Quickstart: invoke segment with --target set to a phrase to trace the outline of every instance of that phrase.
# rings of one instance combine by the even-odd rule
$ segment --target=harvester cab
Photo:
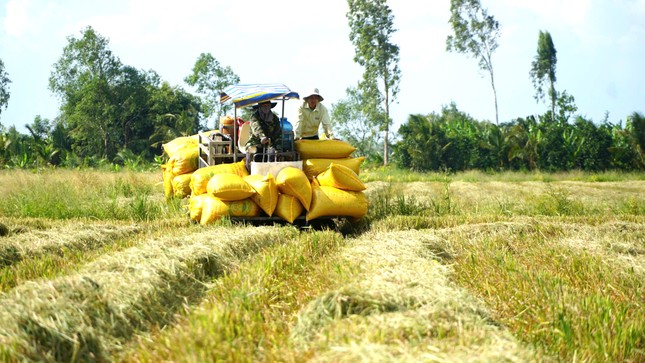
[[[274,83],[272,84],[237,84],[226,87],[220,95],[220,103],[230,102],[234,103],[234,116],[224,116],[220,121],[220,132],[207,134],[202,132],[198,133],[199,143],[199,155],[198,164],[199,168],[225,163],[234,163],[245,159],[248,152],[256,154],[254,149],[247,150],[246,143],[251,134],[251,128],[249,122],[241,119],[238,115],[239,109],[257,104],[264,101],[279,101],[280,119],[280,128],[282,135],[279,147],[268,148],[262,153],[253,156],[255,160],[281,162],[290,161],[294,162],[301,160],[294,147],[294,137],[292,125],[284,116],[285,112],[285,101],[299,98],[298,93],[292,91],[283,84]]]

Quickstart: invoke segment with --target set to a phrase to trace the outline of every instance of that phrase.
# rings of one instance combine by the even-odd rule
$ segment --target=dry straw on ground
[[[75,360],[108,360],[136,331],[165,325],[181,307],[200,297],[207,285],[208,280],[236,266],[250,254],[266,246],[293,237],[283,229],[267,228],[211,228],[181,235],[153,238],[144,241],[135,247],[102,257],[86,265],[76,274],[52,280],[28,282],[0,295],[0,346],[7,350],[6,354],[17,359],[66,361]]]
[[[9,233],[4,238],[0,239],[0,267],[11,265],[23,259],[32,258],[50,253],[56,254],[63,249],[82,251],[93,249],[103,245],[108,244],[117,239],[124,238],[137,234],[143,229],[139,226],[115,221],[107,222],[103,221],[73,220],[41,222],[38,228],[25,226],[24,220],[19,223],[13,219],[7,222]]]
[[[314,361],[358,361],[381,362],[404,361],[469,361],[476,357],[481,361],[529,361],[536,358],[533,351],[520,343],[507,331],[492,320],[483,304],[467,292],[449,281],[450,266],[437,262],[440,258],[449,259],[452,252],[446,241],[422,231],[369,233],[356,240],[354,245],[346,250],[343,257],[345,263],[360,268],[360,273],[352,277],[352,282],[338,290],[331,291],[311,302],[301,313],[292,338],[304,348],[315,351]]]

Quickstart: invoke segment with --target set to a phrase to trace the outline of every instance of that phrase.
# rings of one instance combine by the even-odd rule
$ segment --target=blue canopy
[[[283,84],[275,83],[270,84],[239,84],[226,87],[220,95],[220,104],[230,100],[234,103],[236,108],[239,108],[264,101],[276,99],[282,99],[299,98],[298,93],[292,91]]]

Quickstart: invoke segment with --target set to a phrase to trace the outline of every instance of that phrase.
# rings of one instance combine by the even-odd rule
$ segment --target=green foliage
[[[366,114],[364,110],[374,110],[378,108],[372,106],[372,101],[376,98],[365,96],[360,89],[350,87],[346,91],[348,97],[332,105],[331,111],[331,115],[336,124],[337,135],[343,140],[357,148],[353,156],[365,156],[368,162],[378,162],[382,163],[382,157],[379,153],[379,150],[382,145],[382,139],[378,125],[378,115],[372,115]]]
[[[397,160],[401,167],[422,171],[441,171],[445,170],[454,171],[465,170],[472,167],[476,162],[477,152],[480,141],[479,125],[469,116],[457,109],[453,102],[449,107],[442,107],[442,115],[432,114],[427,116],[411,115],[407,124],[402,125],[399,131],[402,139],[395,147]],[[497,160],[491,163],[496,164]]]
[[[146,143],[150,145],[154,151],[154,155],[160,155],[163,153],[162,144],[181,136],[187,136],[192,135],[205,128],[205,126],[200,124],[200,113],[202,108],[202,104],[198,97],[191,94],[179,87],[171,87],[167,82],[163,82],[160,87],[154,90],[151,94],[151,101],[150,116],[153,120],[154,129],[149,136]]]
[[[241,82],[239,76],[228,66],[222,67],[217,59],[216,59],[209,53],[201,53],[194,66],[191,74],[183,80],[191,86],[196,86],[198,93],[204,95],[204,113],[206,117],[215,116],[215,123],[214,128],[218,128],[219,118],[227,113],[231,105],[219,103],[219,97],[224,88],[230,85]]]
[[[363,105],[366,106],[371,102],[373,106],[384,102],[384,117],[380,117],[380,109],[373,107],[363,107],[361,111],[379,125],[384,134],[383,143],[384,148],[383,157],[383,164],[387,165],[389,157],[389,134],[390,128],[389,107],[395,100],[399,91],[400,71],[398,66],[399,58],[399,47],[389,41],[395,31],[393,23],[394,17],[391,10],[385,0],[348,0],[349,10],[347,16],[350,29],[350,39],[355,48],[355,54],[354,61],[364,67],[363,80],[357,85],[363,96],[369,96]]]
[[[80,158],[96,157],[112,161],[120,150],[126,149],[151,161],[154,155],[161,153],[161,143],[166,142],[179,135],[196,133],[200,127],[201,100],[178,88],[172,88],[165,83],[160,86],[160,77],[153,71],[142,71],[123,64],[109,49],[108,40],[97,33],[90,26],[83,30],[81,39],[70,37],[61,57],[55,65],[50,78],[50,88],[62,100],[61,113],[54,126],[56,133],[52,132],[54,148],[65,152],[72,152]]]
[[[500,28],[499,24],[492,15],[489,15],[486,9],[482,8],[479,0],[451,0],[450,5],[451,16],[449,21],[455,35],[448,35],[446,42],[446,50],[469,55],[478,61],[479,68],[489,74],[494,95],[496,115],[496,124],[499,124],[497,99],[494,78],[492,59],[492,55],[498,46],[497,40],[500,35]]]
[[[0,58],[0,115],[3,109],[6,109],[10,96],[9,90],[9,86],[8,86],[11,81],[8,77],[8,73],[5,70],[4,62]]]
[[[398,167],[415,171],[458,171],[476,169],[487,171],[516,170],[566,171],[576,169],[588,171],[621,170],[645,170],[641,141],[645,123],[638,112],[631,115],[625,128],[607,123],[598,126],[591,121],[578,116],[573,124],[567,122],[571,112],[576,109],[573,98],[562,91],[559,112],[554,123],[550,111],[536,119],[532,116],[518,119],[498,126],[487,122],[480,122],[458,110],[454,103],[448,107],[444,106],[441,114],[419,115],[410,115],[408,121],[399,128],[401,140],[394,145],[394,157]]]

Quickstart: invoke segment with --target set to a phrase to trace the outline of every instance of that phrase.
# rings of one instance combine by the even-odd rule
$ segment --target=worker
[[[303,98],[304,102],[300,107],[298,111],[298,119],[295,126],[294,135],[294,139],[304,139],[319,140],[318,130],[319,131],[320,124],[322,124],[325,135],[327,139],[332,139],[333,137],[330,118],[327,108],[321,103],[324,99],[320,94],[318,88],[314,88],[313,91]]]
[[[247,154],[247,165],[252,157],[255,161],[260,161],[259,157],[251,156],[252,155],[260,155],[270,150],[281,151],[281,134],[279,118],[271,109],[275,107],[277,103],[266,100],[259,103],[253,106],[254,112],[250,119],[250,136],[246,144]]]

